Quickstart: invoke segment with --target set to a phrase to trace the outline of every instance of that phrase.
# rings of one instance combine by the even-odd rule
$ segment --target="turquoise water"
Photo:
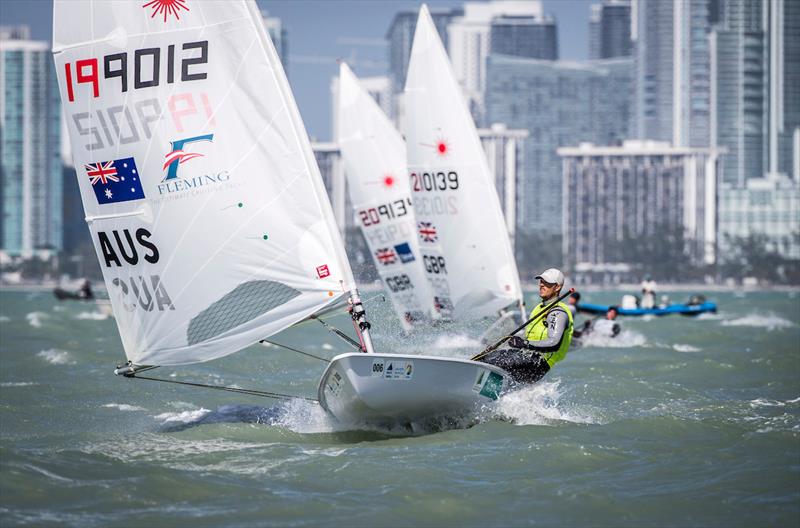
[[[574,351],[538,385],[502,398],[467,427],[412,435],[402,431],[348,431],[335,424],[314,403],[298,400],[284,402],[113,376],[112,370],[123,358],[114,320],[99,313],[92,304],[56,302],[49,293],[1,292],[0,297],[0,526],[575,526],[797,526],[800,522],[800,296],[793,292],[712,294],[720,313],[697,318],[623,319],[623,333],[615,340],[599,338]],[[325,363],[274,347],[257,346],[209,364],[155,370],[154,375],[313,397]],[[464,357],[480,348],[470,331],[398,341],[386,304],[372,300],[377,347]],[[349,349],[319,326],[307,325],[276,336],[275,340],[327,358]],[[583,294],[591,302],[616,302],[618,292]],[[349,321],[338,317],[333,323],[346,330]]]

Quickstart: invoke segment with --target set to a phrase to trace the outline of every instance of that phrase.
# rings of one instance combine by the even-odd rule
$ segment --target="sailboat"
[[[355,218],[365,238],[375,266],[405,331],[410,332],[415,325],[430,323],[433,314],[433,296],[423,267],[417,236],[417,228],[407,180],[405,142],[375,101],[361,86],[356,76],[345,63],[341,61],[338,90],[338,139],[344,163],[350,197],[354,208]]]
[[[492,174],[474,124],[444,48],[426,5],[422,5],[420,11],[411,53],[405,89],[407,160],[412,195],[419,228],[422,257],[439,309],[457,319],[495,318],[503,311],[518,315],[521,322],[525,318],[521,285]]]
[[[320,405],[338,420],[364,422],[413,421],[434,415],[462,413],[497,398],[511,378],[502,369],[473,361],[404,354],[377,354],[372,347],[370,328],[307,135],[280,61],[264,27],[254,0],[152,1],[99,2],[91,0],[54,0],[53,53],[85,215],[107,287],[127,360],[114,371],[131,379],[157,367],[205,362],[224,357],[303,321],[346,298],[358,334],[361,351],[333,357],[321,377],[317,392]]]

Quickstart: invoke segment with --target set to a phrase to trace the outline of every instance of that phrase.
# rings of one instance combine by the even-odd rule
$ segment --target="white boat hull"
[[[404,354],[381,354],[347,353],[333,358],[321,378],[318,390],[318,398],[323,408],[340,421],[350,423],[415,423],[437,417],[458,417],[472,414],[483,404],[495,401],[511,381],[510,375],[500,368],[483,363],[460,359]]]

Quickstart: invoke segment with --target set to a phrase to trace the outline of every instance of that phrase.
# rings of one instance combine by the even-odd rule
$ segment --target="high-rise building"
[[[334,216],[342,234],[345,232],[345,228],[353,223],[352,218],[346,207],[346,193],[345,182],[340,150],[337,143],[327,142],[313,142],[312,148],[329,198],[333,209]]]
[[[389,44],[388,49],[389,75],[393,93],[401,93],[404,87],[418,15],[418,11],[403,11],[396,14],[390,25],[386,38]],[[446,49],[448,48],[448,35],[447,28],[453,19],[463,15],[463,9],[441,9],[431,8],[430,13],[440,37]]]
[[[600,58],[601,39],[600,34],[600,28],[602,9],[602,4],[591,4],[588,31],[588,55],[590,60],[595,60]]]
[[[264,26],[270,37],[275,47],[283,67],[288,77],[288,34],[280,18],[270,17],[267,11],[262,10],[261,14]]]
[[[600,4],[594,4],[590,6],[589,38],[589,53],[590,59],[600,59],[630,56],[632,52],[631,27],[631,5],[630,0],[605,0]]]
[[[710,35],[710,45],[712,80],[711,98],[712,112],[711,144],[727,148],[721,181],[737,186],[743,186],[749,178],[761,178],[768,169],[767,131],[769,102],[768,83],[769,62],[765,60],[768,53],[763,11],[767,4],[759,0],[729,0],[717,6],[718,23],[714,27]]]
[[[766,177],[748,179],[744,186],[735,186],[725,183],[719,193],[719,232],[720,260],[725,260],[730,250],[730,245],[735,239],[757,234],[766,235],[767,249],[775,252],[788,259],[800,260],[800,242],[797,238],[800,227],[797,222],[800,217],[800,187],[797,182],[781,174],[771,174]]]
[[[545,16],[518,16],[507,15],[493,18],[491,24],[490,53],[548,60],[558,60],[557,27],[553,18]]]
[[[63,165],[62,169],[63,185],[62,193],[63,223],[63,252],[68,253],[74,253],[83,245],[92,244],[89,230],[87,226],[75,168],[70,165]]]
[[[769,54],[769,174],[779,173],[792,175],[794,181],[800,183],[800,2],[793,0],[773,0],[765,5],[766,14],[768,18]]]
[[[726,149],[719,193],[719,234],[721,255],[729,254],[731,241],[754,234],[766,235],[771,249],[788,258],[798,258],[800,243],[794,238],[799,230],[797,205],[800,200],[800,69],[800,9],[797,2],[744,0],[718,0],[714,5],[716,22],[710,37],[712,65],[712,141]]]
[[[469,107],[475,120],[480,126],[484,121],[483,102],[486,83],[486,58],[490,52],[492,20],[504,16],[523,16],[543,20],[542,6],[540,0],[519,0],[514,1],[468,2],[464,4],[464,15],[454,19],[448,27],[449,55],[456,78],[461,86]]]
[[[58,87],[49,43],[27,40],[29,33],[25,28],[1,28],[0,33],[0,153],[2,169],[0,175],[0,249],[10,255],[30,255],[37,251],[59,251],[62,247],[62,171],[60,153],[60,125],[61,113]]]
[[[524,173],[518,189],[517,231],[550,235],[560,235],[562,225],[561,216],[562,171],[556,148],[586,142],[607,145],[618,144],[629,135],[632,68],[632,59],[614,59],[584,63],[560,61],[547,61],[497,55],[489,55],[486,99],[487,117],[490,121],[503,123],[512,128],[528,130],[529,135],[523,143]]]
[[[625,141],[622,146],[611,147],[583,144],[578,147],[558,148],[558,154],[563,158],[563,252],[565,264],[570,268],[616,264],[625,261],[624,250],[629,250],[644,238],[650,239],[672,235],[683,239],[684,246],[674,255],[676,265],[681,265],[686,256],[696,265],[713,264],[716,257],[716,191],[718,155],[714,149],[677,147],[661,142]]]
[[[635,59],[636,70],[635,85],[636,90],[634,128],[635,137],[670,142],[676,146],[707,147],[710,143],[710,105],[709,0],[638,0],[636,4]]]
[[[517,190],[524,173],[524,164],[523,143],[528,134],[526,130],[510,130],[503,124],[495,123],[491,127],[477,130],[490,168],[494,176],[494,180],[513,250],[516,228],[519,203]]]

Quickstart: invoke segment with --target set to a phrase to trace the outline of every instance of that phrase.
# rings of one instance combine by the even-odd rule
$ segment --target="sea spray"
[[[794,327],[796,324],[773,313],[768,313],[765,315],[755,314],[751,314],[735,319],[721,322],[722,326],[736,326],[757,327],[766,328],[770,331]]]

